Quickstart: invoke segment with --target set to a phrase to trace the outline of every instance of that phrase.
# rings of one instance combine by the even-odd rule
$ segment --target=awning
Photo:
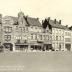
[[[16,43],[14,44],[18,46],[21,45],[40,45],[40,46],[44,44],[40,43]]]
[[[14,44],[19,46],[20,45],[28,45],[28,43],[16,43]]]

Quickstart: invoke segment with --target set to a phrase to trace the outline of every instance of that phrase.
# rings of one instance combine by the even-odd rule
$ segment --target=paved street
[[[72,72],[72,52],[47,52],[49,53],[44,52],[40,53],[39,52],[35,53],[37,52],[33,53],[23,53],[19,52],[21,53],[1,53],[0,56],[0,72]],[[14,70],[16,69],[18,68],[20,70]],[[5,70],[3,70],[4,67]],[[13,70],[9,70],[12,69],[13,69]]]

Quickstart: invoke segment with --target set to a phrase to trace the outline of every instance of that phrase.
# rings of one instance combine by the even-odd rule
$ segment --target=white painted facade
[[[52,28],[52,45],[55,50],[59,51],[60,50],[64,50],[64,30],[62,29],[56,28]]]

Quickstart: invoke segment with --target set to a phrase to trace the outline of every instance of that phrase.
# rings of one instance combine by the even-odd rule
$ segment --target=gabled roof
[[[57,20],[55,24],[53,20],[49,20],[49,24],[53,27],[56,28],[65,29],[69,30],[69,28],[60,24],[59,23]]]
[[[36,18],[27,17],[27,23],[31,26],[42,26],[38,19]]]
[[[15,25],[17,23],[18,19],[17,17],[10,16],[6,16],[2,18],[5,19],[12,19]]]
[[[34,26],[42,26],[41,23],[40,23],[38,18],[26,17],[24,15],[24,18],[27,24],[25,25]],[[3,17],[5,18],[9,18],[13,20],[15,26],[16,25],[18,24],[18,17],[8,16]]]
[[[41,26],[41,24],[37,18],[28,17],[24,17],[26,21],[27,25],[32,26]],[[18,22],[18,18],[16,17],[12,17],[14,21],[14,25],[15,24]]]

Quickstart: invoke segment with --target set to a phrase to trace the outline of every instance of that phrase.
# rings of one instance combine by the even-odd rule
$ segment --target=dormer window
[[[54,23],[56,24],[56,19],[54,19]]]

